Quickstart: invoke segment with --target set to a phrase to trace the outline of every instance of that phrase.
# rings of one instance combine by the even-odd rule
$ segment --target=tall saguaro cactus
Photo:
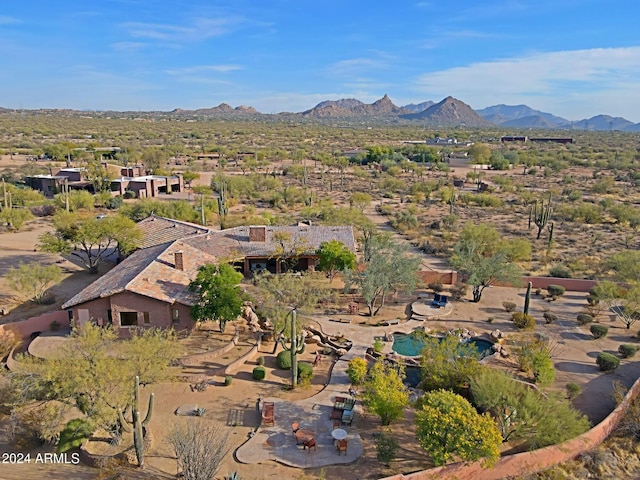
[[[537,201],[531,208],[530,213],[530,219],[532,218],[538,228],[537,237],[535,238],[539,239],[544,228],[547,224],[551,217],[552,213],[552,206],[551,197],[549,197],[549,201],[545,204],[544,200],[540,201],[540,207]]]
[[[525,315],[528,315],[529,311],[531,292],[532,286],[532,282],[528,282],[527,287],[527,289],[525,297],[524,309],[523,310]]]
[[[128,422],[125,418],[121,410],[118,411],[121,426],[123,430],[129,433],[133,430],[135,452],[140,468],[144,468],[144,442],[143,427],[147,425],[152,415],[154,400],[154,393],[150,394],[147,413],[143,421],[140,417],[139,400],[139,376],[135,376],[133,400],[131,407],[132,413],[132,422]]]
[[[225,218],[228,212],[228,208],[227,199],[228,189],[226,180],[222,180],[218,183],[217,187],[219,195],[218,202],[218,213],[220,217],[221,221]]]
[[[294,308],[291,312],[290,339],[290,344],[288,348],[284,338],[281,338],[280,342],[284,350],[290,351],[291,359],[291,389],[296,387],[298,374],[297,369],[297,355],[303,353],[305,348],[304,337],[303,333],[297,334],[296,329],[297,312]]]

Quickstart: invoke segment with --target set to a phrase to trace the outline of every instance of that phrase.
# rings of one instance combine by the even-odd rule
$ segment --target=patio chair
[[[310,438],[312,439],[306,440],[303,443],[303,450],[308,449],[309,454],[310,452],[312,447],[315,450],[317,450],[317,446],[315,438]]]
[[[342,424],[347,425],[351,425],[353,418],[354,413],[353,410],[344,410],[342,416],[341,420]]]
[[[348,441],[345,439],[336,442],[336,447],[339,455],[341,455],[341,452],[344,452],[345,456],[347,455]]]
[[[343,411],[342,409],[338,409],[334,407],[331,413],[330,414],[330,420],[341,420]]]
[[[440,301],[439,303],[439,307],[445,307],[447,303],[448,297],[445,295],[441,295]]]
[[[275,422],[275,406],[274,402],[263,402],[262,419],[262,425],[274,426]]]
[[[433,306],[437,308],[440,308],[441,295],[435,292],[433,301],[431,302],[431,306]]]
[[[292,433],[294,434],[300,429],[300,425],[299,422],[293,422],[291,425]]]

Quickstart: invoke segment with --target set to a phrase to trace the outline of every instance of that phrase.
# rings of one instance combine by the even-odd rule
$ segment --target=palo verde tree
[[[499,233],[492,227],[483,224],[477,225],[468,222],[464,228],[457,243],[454,247],[454,254],[451,259],[452,266],[467,276],[466,283],[473,286],[473,302],[479,302],[485,288],[493,285],[497,282],[506,282],[516,285],[520,283],[522,273],[520,268],[510,260],[511,253],[504,243],[500,241]]]
[[[400,291],[411,293],[415,289],[417,282],[417,273],[420,263],[420,258],[408,254],[405,247],[396,243],[387,235],[376,235],[370,238],[368,249],[368,259],[358,268],[344,271],[345,285],[345,290],[349,290],[354,285],[359,289],[368,307],[370,316],[375,316],[384,305],[388,295]]]
[[[119,340],[114,330],[110,328],[101,328],[91,323],[86,323],[74,330],[68,341],[51,356],[43,360],[30,357],[21,358],[17,367],[9,375],[12,387],[17,394],[20,404],[28,404],[33,401],[58,403],[70,408],[76,408],[83,414],[83,418],[94,428],[102,427],[117,440],[121,434],[120,414],[130,407],[132,396],[132,379],[138,376],[142,385],[168,380],[171,374],[170,364],[180,355],[175,333],[171,330],[144,329],[132,331],[132,340]]]
[[[343,243],[337,240],[332,240],[321,243],[316,253],[320,257],[317,266],[318,270],[326,272],[331,283],[337,273],[346,269],[353,270],[356,266],[356,255]]]
[[[100,263],[115,250],[122,256],[129,253],[139,246],[142,240],[142,232],[138,229],[133,221],[125,217],[118,215],[109,216],[99,219],[92,216],[85,216],[75,213],[60,211],[53,216],[54,232],[46,232],[39,237],[39,245],[41,249],[47,252],[73,256],[79,260],[90,273],[97,273]]]
[[[62,278],[62,270],[56,265],[45,265],[39,262],[31,262],[27,264],[21,263],[16,267],[11,267],[5,276],[10,287],[16,291],[25,298],[31,300],[36,303],[41,303],[48,289]]]
[[[483,466],[490,467],[499,459],[500,453],[499,448],[502,442],[502,437],[494,421],[488,413],[479,414],[465,398],[455,393],[445,390],[438,390],[427,393],[417,401],[415,423],[417,428],[416,435],[419,443],[430,455],[435,465],[440,466],[458,457],[464,461],[483,460]]]
[[[235,320],[240,315],[243,302],[243,296],[239,286],[244,276],[228,264],[213,265],[208,264],[199,267],[196,278],[189,285],[190,291],[198,293],[198,301],[191,309],[191,315],[198,321],[218,320],[220,327],[220,331],[223,332],[227,322]]]
[[[368,409],[380,417],[383,426],[388,425],[395,420],[402,418],[405,407],[409,404],[409,394],[403,383],[404,377],[404,368],[402,364],[394,364],[387,362],[381,358],[370,368],[367,376],[363,384],[363,400]]]
[[[628,330],[640,319],[640,282],[634,282],[627,284],[627,288],[622,287],[615,282],[609,280],[599,282],[594,289],[594,293],[597,300],[605,305],[625,324]]]

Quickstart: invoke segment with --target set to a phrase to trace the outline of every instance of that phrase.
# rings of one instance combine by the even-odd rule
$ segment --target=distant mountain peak
[[[313,108],[302,113],[303,116],[320,117],[338,117],[369,116],[398,115],[408,112],[393,103],[386,93],[383,97],[371,104],[367,104],[355,99],[344,99],[333,101],[324,101],[318,104]]]
[[[456,126],[463,125],[469,127],[481,127],[490,126],[491,124],[479,115],[467,104],[451,96],[448,96],[438,103],[432,105],[420,113],[415,113],[401,116],[402,118],[420,120],[432,125],[445,126]]]

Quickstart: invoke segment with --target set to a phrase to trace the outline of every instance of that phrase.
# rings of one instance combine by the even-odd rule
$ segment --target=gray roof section
[[[140,248],[147,248],[153,246],[210,232],[212,231],[205,227],[187,222],[155,216],[156,215],[152,215],[137,223],[138,228],[143,232],[143,242]]]

